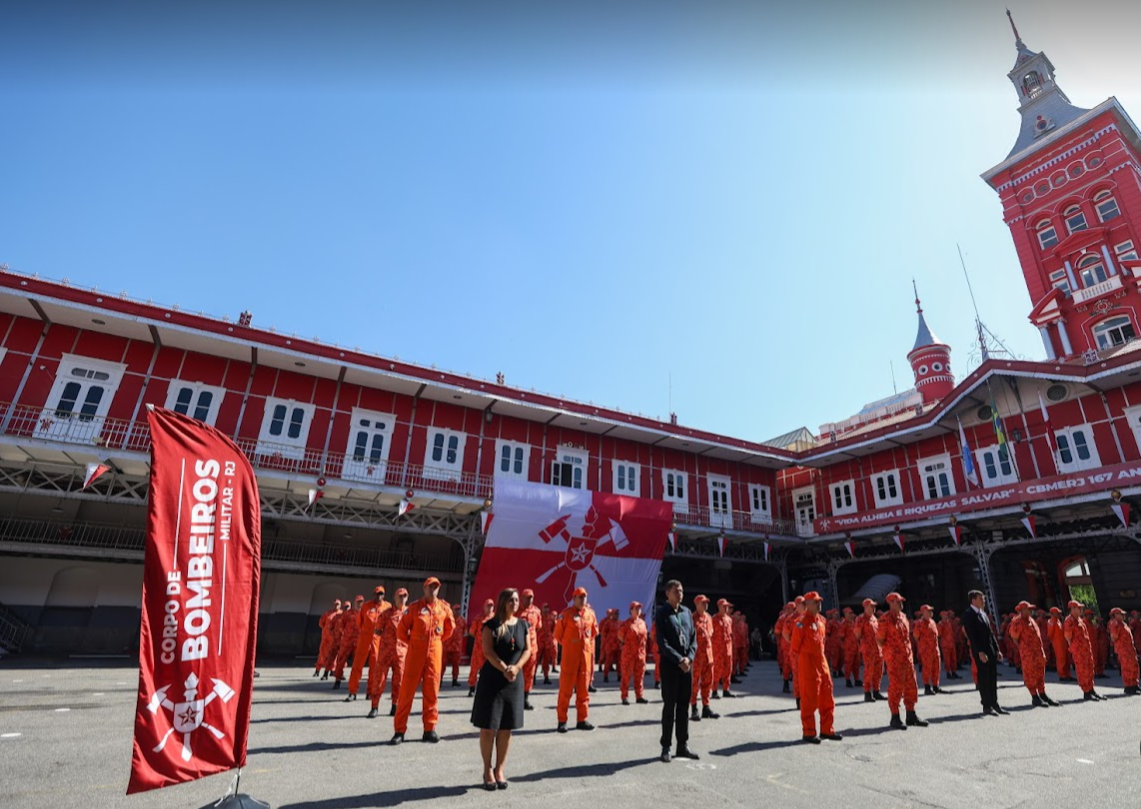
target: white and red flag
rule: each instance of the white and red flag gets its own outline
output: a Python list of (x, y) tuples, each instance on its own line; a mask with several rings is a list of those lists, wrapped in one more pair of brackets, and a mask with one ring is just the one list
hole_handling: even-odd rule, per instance
[(154, 408), (148, 414), (152, 445), (143, 583), (139, 662), (140, 670), (129, 794), (170, 786), (245, 765), (253, 684), (260, 576), (261, 531), (259, 494), (254, 473), (244, 454), (230, 439), (209, 426), (169, 410)]
[(961, 547), (961, 542), (962, 532), (963, 530), (961, 526), (956, 524), (948, 526), (949, 533), (956, 547)]
[(1055, 464), (1055, 468), (1058, 469), (1055, 441), (1053, 434), (1052, 426), (1047, 406), (1042, 396), (1041, 391), (1039, 391), (1038, 396), (1039, 397), (1040, 409), (1044, 423), (1044, 436)]
[(851, 538), (845, 541), (844, 545), (846, 549), (849, 554), (850, 558), (855, 558), (856, 552), (855, 554), (856, 548), (855, 542)]
[(1027, 514), (1021, 518), (1021, 523), (1028, 532), (1031, 538), (1036, 538), (1036, 519), (1034, 515), (1030, 514)]
[(416, 508), (415, 504), (411, 500), (406, 497), (400, 499), (398, 510), (398, 517), (401, 517)]
[(308, 491), (308, 501), (306, 509), (310, 508), (319, 500), (323, 498), (325, 492), (320, 488), (310, 488)]
[(902, 532), (898, 531), (893, 532), (893, 540), (899, 549), (901, 553), (905, 553), (905, 540), (904, 536)]
[(480, 511), (481, 529), (482, 533), (486, 535), (494, 517), (493, 513), (487, 510)]
[(727, 541), (726, 537), (722, 532), (717, 538), (717, 544), (719, 556), (724, 557), (727, 545)]
[(479, 604), (508, 587), (534, 589), (536, 603), (550, 603), (552, 609), (561, 610), (572, 601), (573, 591), (580, 586), (585, 587), (596, 610), (616, 607), (624, 611), (632, 601), (653, 605), (658, 576), (673, 518), (673, 506), (668, 502), (578, 490), (497, 477), (494, 484), (496, 517), (487, 538), (469, 603)]
[(677, 535), (675, 531), (670, 531), (667, 536), (669, 542), (670, 548), (672, 552), (676, 552), (677, 548)]
[(86, 465), (85, 479), (82, 488), (85, 489), (92, 485), (96, 480), (112, 468), (109, 464), (102, 462), (95, 462)]
[(763, 548), (764, 558), (766, 562), (770, 560), (771, 548), (770, 542), (766, 541), (763, 544)]
[(1128, 503), (1124, 502), (1116, 502), (1111, 504), (1111, 509), (1121, 523), (1123, 527), (1128, 528), (1130, 516), (1130, 507)]

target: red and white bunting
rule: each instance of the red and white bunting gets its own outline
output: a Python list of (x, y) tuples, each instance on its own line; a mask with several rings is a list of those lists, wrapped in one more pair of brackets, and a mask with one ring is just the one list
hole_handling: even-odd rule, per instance
[(956, 547), (961, 547), (962, 527), (958, 525), (948, 527), (950, 535)]
[(892, 537), (894, 542), (902, 553), (906, 552), (905, 551), (905, 538), (901, 532), (895, 532)]
[(844, 546), (848, 552), (851, 558), (855, 558), (855, 550), (856, 546), (854, 541), (849, 539), (844, 544)]
[(110, 465), (102, 462), (95, 462), (86, 465), (86, 469), (85, 478), (82, 489), (86, 489), (95, 482), (95, 480), (111, 469)]
[(1129, 527), (1130, 509), (1129, 504), (1124, 502), (1110, 504), (1113, 513), (1117, 516), (1123, 527)]
[(324, 494), (323, 489), (315, 488), (308, 489), (308, 500), (307, 509), (312, 507), (317, 501), (323, 498)]
[(492, 512), (484, 510), (480, 512), (481, 528), (484, 535), (486, 535), (492, 522), (494, 515)]
[(1028, 514), (1021, 519), (1022, 526), (1024, 526), (1032, 538), (1036, 538), (1036, 519), (1033, 514)]
[(677, 547), (677, 533), (672, 531), (668, 532), (667, 536), (671, 551), (676, 553)]
[(724, 534), (718, 536), (717, 540), (719, 555), (723, 557), (725, 554), (727, 540)]
[(771, 546), (770, 542), (766, 541), (763, 544), (764, 558), (766, 562), (770, 560)]
[(415, 509), (416, 507), (408, 498), (401, 498), (398, 509), (398, 516), (403, 516), (407, 513)]

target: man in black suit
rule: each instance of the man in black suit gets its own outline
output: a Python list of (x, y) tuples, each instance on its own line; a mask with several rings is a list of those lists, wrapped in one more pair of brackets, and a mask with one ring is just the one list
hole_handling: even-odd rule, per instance
[(671, 759), (670, 751), (675, 729), (677, 742), (676, 757), (696, 760), (700, 757), (688, 748), (688, 709), (692, 688), (692, 663), (696, 648), (695, 626), (690, 610), (682, 605), (683, 587), (679, 581), (672, 580), (666, 583), (665, 591), (667, 602), (658, 609), (655, 619), (655, 630), (659, 653), (657, 665), (661, 668), (661, 692), (663, 700), (661, 747), (661, 760), (668, 763)]
[(997, 664), (1000, 657), (997, 640), (991, 620), (985, 611), (985, 596), (981, 591), (973, 590), (968, 593), (970, 605), (963, 615), (962, 624), (967, 636), (978, 674), (977, 688), (980, 694), (983, 714), (991, 716), (1005, 715), (1010, 713), (998, 705), (997, 696)]

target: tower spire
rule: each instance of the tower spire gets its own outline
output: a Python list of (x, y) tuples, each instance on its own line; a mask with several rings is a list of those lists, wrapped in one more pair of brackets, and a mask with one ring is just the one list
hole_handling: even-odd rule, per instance
[(1016, 49), (1020, 51), (1024, 49), (1025, 46), (1020, 37), (1019, 32), (1015, 23), (1011, 12), (1008, 7), (1006, 11), (1016, 42)]
[(917, 291), (917, 287), (915, 279), (913, 277), (912, 281), (913, 285), (913, 291), (915, 295), (915, 302), (917, 309), (917, 313), (921, 315), (923, 311), (921, 306), (921, 302)]
[(951, 348), (942, 342), (931, 332), (924, 315), (915, 279), (912, 280), (918, 323), (917, 335), (913, 348), (907, 355), (916, 379), (916, 388), (921, 395), (925, 405), (945, 397), (954, 387), (954, 379), (950, 367)]

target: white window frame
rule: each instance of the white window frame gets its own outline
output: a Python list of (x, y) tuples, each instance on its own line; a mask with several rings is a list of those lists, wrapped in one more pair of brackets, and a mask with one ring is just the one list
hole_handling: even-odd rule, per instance
[[(899, 505), (903, 503), (900, 469), (894, 469), (874, 474), (871, 479), (873, 499), (877, 508)], [(880, 496), (881, 481), (883, 483), (884, 497)], [(890, 490), (893, 486), (895, 490), (895, 496), (890, 495)], [(887, 480), (889, 476), (893, 478), (889, 485)]]
[[(34, 435), (38, 438), (80, 443), (91, 443), (102, 434), (105, 419), (118, 388), (127, 369), (125, 364), (95, 359), (73, 354), (63, 354), (45, 407), (41, 413)], [(82, 415), (83, 404), (90, 390), (97, 385), (102, 388), (103, 393), (93, 412)], [(72, 382), (80, 387), (70, 411), (64, 412), (60, 410), (61, 400), (65, 390)], [(106, 380), (93, 376), (85, 379), (72, 373), (79, 368), (94, 374), (106, 374)]]
[[(385, 482), (387, 466), (396, 419), (394, 414), (377, 412), (357, 407), (350, 412), (350, 424), (342, 467), (342, 477), (347, 479), (372, 482), (382, 486)], [(358, 456), (358, 439), (361, 433), (366, 433), (365, 454)], [(380, 450), (376, 453), (375, 440), (378, 435), (382, 438)], [(360, 423), (368, 420), (368, 427)]]
[[(1067, 233), (1071, 235), (1077, 232), (1087, 230), (1089, 226), (1084, 212), (1079, 205), (1072, 205), (1062, 214), (1066, 225)], [(1071, 225), (1071, 220), (1077, 220), (1080, 216), (1080, 226)]]
[(1114, 246), (1114, 252), (1118, 261), (1125, 260), (1138, 260), (1138, 252), (1132, 240), (1127, 240)]
[[(1104, 190), (1095, 195), (1093, 202), (1095, 210), (1101, 223), (1106, 222), (1119, 217), (1122, 215), (1120, 207), (1114, 194), (1109, 190)], [(1115, 213), (1107, 218), (1102, 211), (1102, 207), (1111, 204)]]
[[(1098, 253), (1083, 258), (1076, 268), (1077, 274), (1084, 289), (1106, 282), (1110, 278), (1108, 269), (1102, 256)], [(1094, 268), (1100, 268), (1100, 273), (1095, 273)], [(1089, 279), (1085, 276), (1089, 272)]]
[[(461, 431), (433, 427), (428, 429), (423, 466), (425, 479), (458, 481), (462, 475), (467, 434)], [(437, 460), (433, 457), (437, 440), (442, 435), (441, 457)], [(452, 438), (455, 438), (454, 459), (449, 462), (448, 454), (451, 450)]]
[[(493, 470), (493, 476), (509, 477), (524, 480), (528, 480), (529, 466), (530, 445), (525, 443), (505, 440), (496, 441), (495, 458)], [(504, 448), (509, 451), (508, 467), (506, 471), (502, 468)], [(515, 466), (521, 463), (521, 471), (516, 471)]]
[[(793, 507), (799, 536), (814, 536), (814, 523), (817, 513), (815, 499), (815, 487), (809, 486), (796, 489), (792, 491)], [(807, 514), (803, 513), (807, 508)]]
[[(1104, 350), (1126, 344), (1131, 340), (1137, 339), (1137, 329), (1129, 315), (1119, 315), (1102, 320), (1091, 328), (1091, 332), (1098, 350)], [(1122, 331), (1122, 341), (1118, 342), (1108, 339), (1111, 332), (1121, 329), (1122, 325), (1129, 326), (1134, 333), (1133, 338), (1126, 338)], [(1107, 336), (1106, 344), (1102, 345), (1101, 336)], [(1107, 328), (1109, 323), (1118, 323), (1114, 328)], [(1126, 321), (1124, 325), (1118, 322)]]
[[(1041, 250), (1046, 250), (1058, 244), (1059, 240), (1056, 227), (1048, 219), (1040, 221), (1036, 227), (1036, 233)], [(1052, 240), (1047, 243), (1051, 238)]]
[(202, 421), (211, 426), (215, 424), (222, 400), (226, 392), (225, 387), (207, 385), (199, 382), (194, 382), (178, 379), (172, 379), (169, 384), (167, 398), (164, 407), (169, 410), (175, 411), (178, 404), (178, 394), (185, 389), (191, 389), (191, 402), (186, 414), (192, 418), (196, 418), (195, 413), (198, 408), (198, 400), (203, 392), (212, 394), (211, 403), (207, 409), (207, 415)]
[[(927, 500), (940, 499), (957, 495), (950, 453), (936, 456), (920, 459), (917, 464), (923, 496)], [(929, 474), (941, 475), (945, 470), (948, 492), (944, 493), (940, 490), (933, 495), (929, 489), (927, 478)], [(931, 468), (942, 463), (946, 469), (930, 472)]]
[[(689, 488), (688, 473), (680, 470), (668, 469), (662, 469), (662, 499), (675, 505), (675, 510), (688, 510), (688, 496)], [(671, 485), (671, 475), (673, 480)]]
[[(582, 449), (563, 447), (557, 447), (556, 456), (551, 469), (551, 483), (560, 487), (582, 490), (589, 490), (589, 451)], [(571, 468), (571, 481), (562, 481), (563, 468), (568, 466)], [(581, 471), (581, 475), (575, 474)]]
[(838, 516), (855, 513), (857, 509), (854, 478), (829, 484), (829, 492), (830, 498), (829, 503), (833, 516)]
[[(615, 460), (612, 463), (613, 493), (631, 496), (640, 496), (640, 465), (632, 462)], [(625, 487), (619, 487), (620, 479), (626, 483)], [(620, 476), (620, 467), (624, 472)]]
[[(982, 486), (988, 488), (1015, 483), (1019, 480), (1014, 465), (1014, 460), (1010, 455), (1012, 451), (1008, 443), (1008, 454), (1007, 463), (1011, 470), (1007, 473), (1003, 472), (1001, 464), (1000, 448), (997, 444), (978, 449), (975, 456)], [(993, 478), (988, 474), (986, 456), (989, 452), (994, 454), (994, 466), (996, 474)]]
[(771, 521), (772, 506), (771, 487), (761, 484), (749, 484), (749, 503), (751, 516), (755, 522), (767, 522)]
[(710, 522), (711, 527), (731, 529), (733, 525), (733, 512), (732, 481), (728, 476), (710, 474), (706, 475)]
[(1052, 286), (1062, 290), (1063, 294), (1068, 297), (1072, 294), (1066, 270), (1064, 268), (1050, 273), (1049, 279)]
[[(1066, 473), (1096, 468), (1101, 465), (1100, 460), (1091, 425), (1087, 424), (1080, 424), (1058, 430), (1054, 432), (1057, 451), (1056, 455), (1059, 471)], [(1081, 433), (1089, 453), (1089, 458), (1084, 460), (1078, 457), (1077, 444), (1074, 439), (1075, 433)], [(1067, 453), (1071, 456), (1071, 460), (1067, 463), (1064, 458)]]
[[(313, 404), (275, 397), (266, 397), (265, 408), (257, 446), (257, 453), (265, 455), (278, 454), (285, 458), (302, 459), (307, 447), (308, 438), (316, 408)], [(278, 406), (284, 406), (286, 410), (281, 435), (272, 435), (271, 430), (275, 411)], [(304, 414), (298, 437), (288, 436), (288, 427), (296, 410), (301, 410)]]

